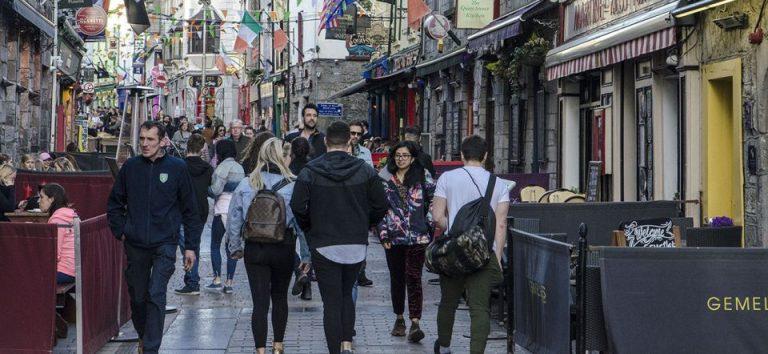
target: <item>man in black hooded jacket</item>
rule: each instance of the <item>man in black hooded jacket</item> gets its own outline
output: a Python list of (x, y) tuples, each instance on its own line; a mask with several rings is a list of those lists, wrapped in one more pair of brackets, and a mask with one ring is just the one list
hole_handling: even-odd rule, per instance
[(351, 353), (355, 319), (352, 289), (366, 255), (369, 228), (379, 222), (388, 210), (383, 186), (377, 178), (377, 172), (364, 161), (349, 154), (350, 129), (348, 124), (338, 121), (331, 124), (327, 130), (325, 141), (327, 153), (309, 162), (299, 175), (295, 185), (290, 206), (300, 226), (305, 232), (312, 254), (312, 259), (324, 307), (324, 328), (329, 353)]

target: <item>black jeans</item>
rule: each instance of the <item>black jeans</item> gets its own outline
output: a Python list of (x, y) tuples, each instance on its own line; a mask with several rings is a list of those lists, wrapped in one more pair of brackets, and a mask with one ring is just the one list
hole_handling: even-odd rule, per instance
[(405, 306), (406, 294), (407, 288), (407, 294), (409, 314), (410, 319), (421, 319), (422, 313), (423, 299), (422, 282), (421, 284), (423, 266), (425, 261), (425, 250), (427, 245), (393, 245), (389, 250), (385, 250), (386, 259), (390, 275), (390, 290), (393, 310), (396, 315), (403, 315)]
[(252, 329), (256, 348), (266, 347), (267, 327), (267, 319), (271, 299), (272, 307), (272, 324), (274, 336), (274, 342), (283, 342), (288, 316), (288, 304), (287, 300), (289, 284), (292, 275), (295, 251), (295, 244), (275, 244), (253, 243), (246, 242), (244, 250), (244, 260), (253, 302)]
[(312, 259), (323, 304), (324, 315), (323, 320), (325, 334), (329, 353), (334, 354), (340, 353), (342, 340), (352, 342), (355, 320), (355, 305), (352, 299), (352, 289), (357, 280), (362, 263), (350, 264), (342, 264), (334, 262), (324, 257), (318, 251), (312, 250)]
[(127, 243), (123, 243), (128, 262), (125, 272), (131, 303), (132, 321), (139, 336), (143, 341), (143, 353), (156, 353), (159, 349), (162, 340), (164, 325), (167, 285), (169, 280), (175, 269), (176, 245), (170, 244), (147, 249), (135, 247)]

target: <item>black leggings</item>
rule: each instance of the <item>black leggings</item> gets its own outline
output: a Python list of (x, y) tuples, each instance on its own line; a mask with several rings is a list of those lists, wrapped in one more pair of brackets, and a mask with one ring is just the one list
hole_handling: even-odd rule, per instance
[(256, 348), (266, 347), (267, 327), (267, 319), (271, 299), (272, 307), (272, 324), (274, 336), (274, 342), (283, 342), (287, 323), (288, 311), (287, 295), (293, 268), (295, 249), (295, 244), (274, 244), (246, 243), (244, 251), (244, 259), (253, 302), (252, 329)]

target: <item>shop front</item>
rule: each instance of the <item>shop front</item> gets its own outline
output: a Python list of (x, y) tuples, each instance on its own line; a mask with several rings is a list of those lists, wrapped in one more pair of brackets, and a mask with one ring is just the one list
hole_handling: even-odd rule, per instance
[(677, 37), (671, 14), (678, 5), (677, 1), (661, 0), (654, 1), (640, 0), (622, 1), (619, 7), (614, 0), (577, 0), (561, 6), (562, 22), (558, 44), (546, 57), (547, 78), (557, 82), (559, 100), (561, 161), (559, 183), (562, 188), (585, 191), (590, 180), (590, 163), (599, 165), (597, 176), (600, 201), (637, 201), (681, 199), (685, 189), (685, 122), (684, 111), (679, 103), (684, 92), (684, 77), (677, 70)]

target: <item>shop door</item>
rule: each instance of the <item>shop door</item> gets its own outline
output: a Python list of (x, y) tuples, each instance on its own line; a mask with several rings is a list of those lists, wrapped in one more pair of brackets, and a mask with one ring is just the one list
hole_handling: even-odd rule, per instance
[(653, 165), (654, 161), (653, 154), (653, 120), (652, 111), (653, 103), (651, 87), (645, 87), (637, 90), (637, 107), (636, 111), (637, 117), (637, 158), (638, 166), (637, 175), (638, 201), (644, 201), (653, 200)]

